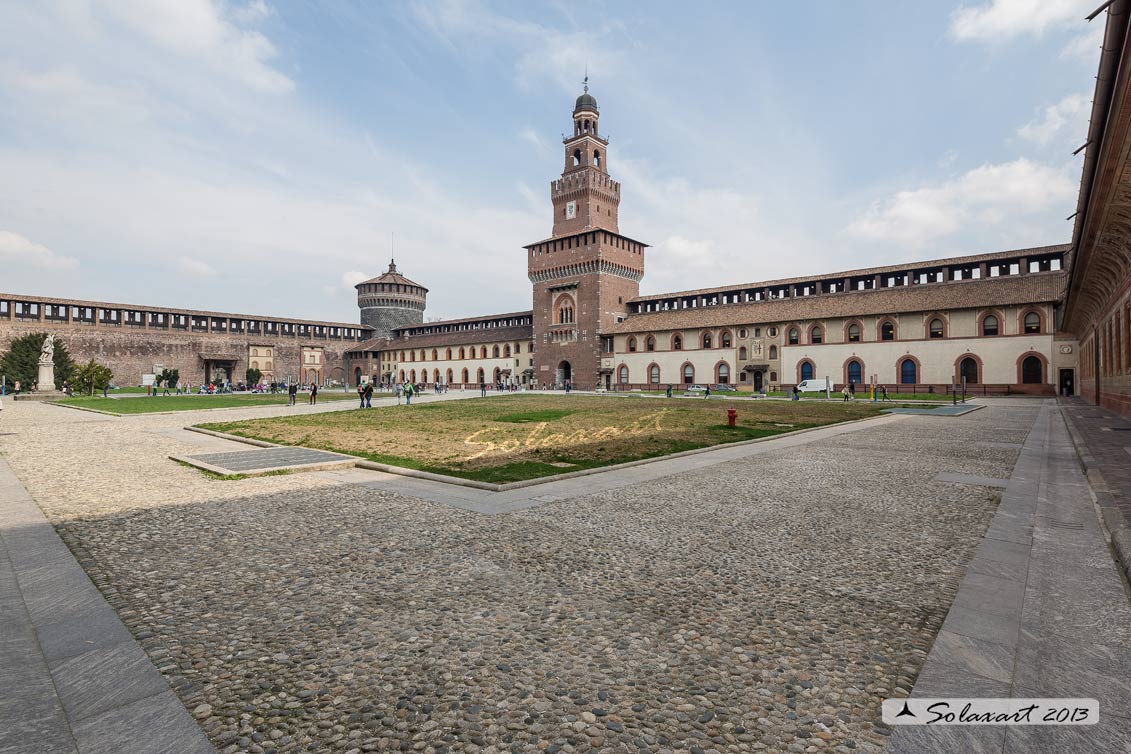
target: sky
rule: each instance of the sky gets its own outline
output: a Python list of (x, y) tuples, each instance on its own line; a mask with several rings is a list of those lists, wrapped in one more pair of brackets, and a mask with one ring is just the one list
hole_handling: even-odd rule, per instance
[(427, 320), (530, 309), (523, 245), (549, 236), (552, 222), (549, 184), (564, 168), (562, 143), (586, 70), (610, 144), (606, 166), (622, 186), (620, 232), (649, 244), (641, 293), (646, 294), (1068, 242), (1084, 156), (1071, 153), (1085, 141), (1105, 17), (1084, 21), (1100, 0), (975, 0), (966, 3), (859, 0), (812, 2), (595, 2), (176, 0), (17, 0), (0, 6), (0, 292), (358, 322), (354, 284), (384, 271), (393, 253), (400, 272), (430, 289)]

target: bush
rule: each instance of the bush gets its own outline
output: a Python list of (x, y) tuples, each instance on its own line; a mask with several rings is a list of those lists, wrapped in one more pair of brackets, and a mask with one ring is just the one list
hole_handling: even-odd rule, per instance
[[(48, 334), (43, 332), (29, 334), (12, 340), (7, 351), (0, 358), (0, 373), (3, 377), (8, 388), (11, 389), (16, 381), (21, 381), (21, 389), (28, 390), (38, 379), (38, 364), (40, 352)], [(74, 366), (65, 345), (57, 338), (54, 347), (54, 386), (40, 386), (44, 390), (58, 389), (64, 381), (70, 379)]]
[(256, 368), (247, 368), (245, 375), (247, 386), (258, 385), (262, 377), (262, 371)]
[(163, 384), (168, 388), (175, 388), (179, 381), (179, 369), (169, 369), (165, 368), (156, 377), (156, 384)]
[(77, 393), (82, 394), (93, 395), (96, 390), (101, 390), (108, 387), (113, 377), (111, 369), (91, 359), (88, 363), (75, 369), (73, 377), (74, 385)]

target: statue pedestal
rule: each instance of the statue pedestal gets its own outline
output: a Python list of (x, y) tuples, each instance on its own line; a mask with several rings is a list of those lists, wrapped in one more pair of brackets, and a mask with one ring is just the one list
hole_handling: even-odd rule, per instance
[(40, 362), (38, 366), (38, 387), (39, 391), (44, 393), (55, 392), (55, 388), (54, 367), (53, 363), (48, 363)]

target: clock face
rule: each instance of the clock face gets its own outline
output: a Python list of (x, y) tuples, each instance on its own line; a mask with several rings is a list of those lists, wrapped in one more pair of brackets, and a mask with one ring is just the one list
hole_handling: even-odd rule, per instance
[(577, 212), (577, 205), (576, 201), (570, 201), (566, 207), (566, 215), (567, 219), (572, 219), (576, 216)]

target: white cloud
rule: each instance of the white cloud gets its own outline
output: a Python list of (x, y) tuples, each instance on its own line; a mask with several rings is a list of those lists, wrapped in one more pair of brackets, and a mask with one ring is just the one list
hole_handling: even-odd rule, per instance
[(215, 271), (213, 267), (204, 261), (195, 258), (182, 256), (177, 258), (177, 267), (179, 271), (188, 275), (196, 277), (210, 277), (215, 275)]
[(577, 29), (561, 29), (532, 22), (517, 20), (509, 16), (494, 12), (476, 0), (447, 0), (437, 3), (419, 3), (414, 6), (414, 14), (423, 27), (441, 39), (453, 50), (468, 48), (468, 54), (474, 54), (484, 41), (511, 47), (516, 55), (514, 74), (516, 82), (525, 89), (532, 89), (549, 80), (566, 92), (576, 92), (587, 69), (607, 78), (616, 78), (626, 59), (622, 41), (613, 45), (609, 38), (620, 27), (610, 24), (593, 24)]
[(519, 134), (520, 138), (534, 146), (539, 152), (544, 152), (547, 148), (547, 144), (540, 132), (529, 126), (520, 130)]
[(356, 293), (355, 286), (373, 277), (373, 276), (363, 272), (357, 271), (348, 271), (342, 275), (341, 281), (343, 289), (351, 293)]
[(1088, 117), (1091, 107), (1090, 97), (1085, 94), (1074, 94), (1066, 97), (1056, 104), (1046, 107), (1041, 117), (1030, 122), (1020, 128), (1017, 133), (1021, 138), (1045, 147), (1063, 131), (1067, 130), (1070, 135), (1082, 138), (1088, 126)]
[(964, 230), (976, 228), (988, 236), (991, 229), (1006, 222), (1023, 223), (1036, 214), (1046, 213), (1074, 197), (1077, 185), (1065, 172), (1021, 157), (1008, 163), (983, 165), (949, 181), (916, 189), (899, 192), (889, 200), (876, 203), (866, 212), (850, 223), (846, 230), (849, 235), (868, 240), (892, 242), (918, 248), (936, 239)]
[(1069, 58), (1097, 64), (1104, 37), (1105, 27), (1097, 18), (1088, 32), (1080, 34), (1074, 37), (1065, 45), (1060, 54), (1060, 58)]
[(80, 263), (77, 259), (58, 255), (46, 246), (36, 243), (21, 235), (10, 231), (0, 231), (0, 266), (7, 265), (27, 265), (50, 270), (60, 270), (76, 268)]
[(954, 39), (961, 41), (999, 42), (1023, 35), (1041, 36), (1051, 28), (1074, 24), (1082, 24), (1085, 17), (1097, 3), (1092, 0), (992, 0), (988, 5), (962, 6), (952, 14), (949, 32)]
[(223, 6), (211, 0), (102, 0), (101, 7), (154, 45), (195, 60), (222, 72), (228, 73), (255, 89), (269, 93), (286, 93), (294, 88), (293, 80), (271, 66), (270, 61), (278, 54), (274, 46), (261, 32), (239, 27), (232, 21), (253, 22), (261, 19), (270, 12), (264, 2), (255, 2), (238, 8), (226, 19)]

